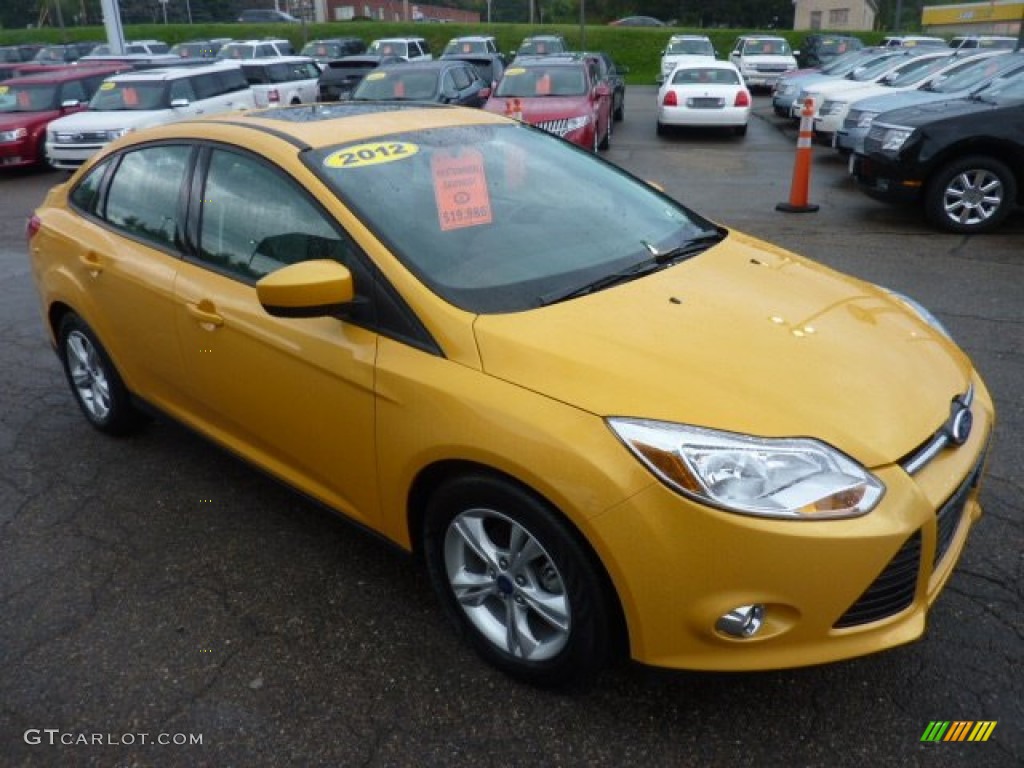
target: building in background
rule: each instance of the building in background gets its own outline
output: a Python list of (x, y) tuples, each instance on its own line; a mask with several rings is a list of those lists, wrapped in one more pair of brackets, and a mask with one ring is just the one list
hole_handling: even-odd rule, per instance
[(873, 29), (878, 10), (877, 0), (794, 0), (794, 30), (825, 30), (834, 32), (845, 31), (864, 31)]
[(381, 21), (396, 22), (400, 21), (437, 22), (480, 23), (480, 12), (409, 2), (405, 0), (319, 0), (325, 3), (325, 21), (331, 22), (351, 20), (355, 18), (367, 18)]
[(979, 2), (937, 6), (926, 6), (922, 8), (922, 27), (927, 33), (946, 36), (969, 34), (1019, 35), (1024, 16), (1024, 3), (1020, 0), (996, 0), (992, 2)]

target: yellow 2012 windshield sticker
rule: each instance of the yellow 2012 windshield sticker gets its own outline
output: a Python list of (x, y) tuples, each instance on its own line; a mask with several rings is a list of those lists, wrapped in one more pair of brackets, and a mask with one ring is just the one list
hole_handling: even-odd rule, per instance
[(406, 142), (372, 142), (345, 148), (334, 152), (325, 158), (323, 166), (334, 169), (349, 169), (381, 164), (403, 159), (410, 157), (419, 151), (419, 146), (415, 144)]

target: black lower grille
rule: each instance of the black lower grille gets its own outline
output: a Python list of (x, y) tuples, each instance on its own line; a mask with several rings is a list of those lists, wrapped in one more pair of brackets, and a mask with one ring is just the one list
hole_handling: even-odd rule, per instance
[(911, 605), (915, 594), (921, 553), (921, 534), (919, 530), (908, 539), (882, 572), (862, 595), (853, 604), (834, 625), (835, 629), (861, 625), (877, 621), (896, 614)]
[(934, 561), (934, 566), (938, 564), (947, 551), (958, 529), (963, 516), (966, 500), (971, 490), (977, 485), (982, 464), (980, 461), (976, 468), (960, 487), (940, 509), (937, 514), (936, 547)]

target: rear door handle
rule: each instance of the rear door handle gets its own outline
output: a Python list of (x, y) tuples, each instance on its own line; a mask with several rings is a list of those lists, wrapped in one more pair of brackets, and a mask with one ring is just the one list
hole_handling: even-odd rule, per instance
[(189, 314), (205, 326), (210, 326), (209, 330), (224, 325), (224, 318), (216, 312), (213, 303), (208, 300), (202, 300), (198, 304), (186, 303), (186, 307)]
[(96, 252), (90, 250), (80, 256), (80, 260), (82, 264), (89, 272), (92, 277), (98, 277), (103, 270), (102, 262), (99, 256)]

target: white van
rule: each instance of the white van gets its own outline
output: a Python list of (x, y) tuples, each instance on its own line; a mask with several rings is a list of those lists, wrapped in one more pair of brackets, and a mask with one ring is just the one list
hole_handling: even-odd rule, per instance
[(48, 125), (45, 149), (47, 160), (54, 168), (74, 170), (110, 141), (128, 132), (196, 116), (239, 109), (249, 109), (255, 106), (254, 95), (238, 63), (223, 62), (204, 66), (144, 70), (106, 78), (90, 101), (88, 109), (55, 120)]

